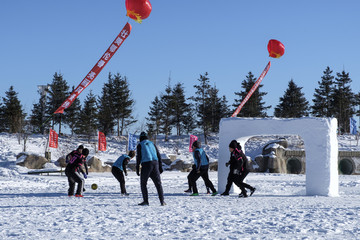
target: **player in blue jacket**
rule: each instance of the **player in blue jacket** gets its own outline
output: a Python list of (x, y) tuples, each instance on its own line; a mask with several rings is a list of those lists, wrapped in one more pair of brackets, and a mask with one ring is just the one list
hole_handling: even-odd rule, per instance
[[(150, 177), (154, 183), (157, 190), (160, 202), (162, 206), (167, 205), (164, 201), (164, 196), (163, 191), (160, 174), (163, 172), (162, 165), (161, 157), (159, 152), (157, 148), (148, 138), (146, 133), (142, 132), (140, 135), (140, 142), (137, 146), (136, 161), (136, 172), (138, 176), (140, 176), (141, 189), (143, 198), (143, 202), (138, 205), (146, 206), (149, 205), (148, 199), (147, 182)], [(141, 176), (140, 173), (140, 164), (141, 166)]]
[(126, 177), (127, 176), (127, 172), (126, 167), (129, 162), (135, 155), (135, 151), (129, 151), (128, 155), (124, 154), (119, 157), (114, 163), (112, 167), (112, 173), (117, 180), (118, 180), (120, 184), (121, 194), (127, 196), (129, 195), (126, 190), (125, 185), (125, 180), (124, 173)]
[(192, 146), (194, 159), (195, 171), (191, 171), (188, 177), (189, 177), (190, 182), (193, 193), (189, 196), (198, 196), (198, 190), (196, 184), (197, 178), (202, 177), (205, 183), (206, 187), (210, 188), (212, 192), (212, 196), (214, 196), (218, 194), (218, 193), (214, 187), (213, 183), (209, 180), (208, 172), (209, 168), (209, 161), (208, 157), (205, 152), (200, 146), (199, 142), (195, 141)]

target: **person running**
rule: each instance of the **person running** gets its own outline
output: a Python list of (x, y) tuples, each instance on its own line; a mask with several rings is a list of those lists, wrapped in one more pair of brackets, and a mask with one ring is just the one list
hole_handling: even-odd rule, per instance
[(189, 196), (198, 196), (198, 190), (196, 184), (197, 178), (202, 177), (205, 183), (206, 187), (210, 188), (212, 192), (212, 196), (214, 196), (218, 194), (218, 193), (214, 187), (212, 182), (209, 179), (208, 173), (209, 167), (209, 161), (208, 157), (205, 152), (200, 146), (199, 142), (195, 141), (192, 145), (194, 162), (195, 167), (195, 171), (191, 171), (189, 175), (190, 182), (193, 193)]
[[(163, 190), (160, 175), (163, 171), (162, 167), (162, 163), (160, 154), (155, 144), (149, 140), (145, 132), (141, 132), (140, 137), (140, 142), (137, 146), (136, 159), (136, 172), (139, 177), (140, 175), (140, 181), (142, 194), (143, 198), (143, 202), (139, 203), (138, 205), (146, 206), (149, 205), (148, 197), (147, 182), (149, 178), (151, 178), (156, 187), (161, 205), (165, 206)], [(141, 175), (140, 172), (140, 164), (141, 166)]]
[(129, 151), (128, 155), (124, 154), (119, 157), (114, 163), (112, 166), (112, 170), (111, 171), (113, 175), (118, 181), (120, 184), (121, 194), (127, 196), (129, 195), (126, 190), (125, 185), (125, 180), (124, 173), (126, 177), (127, 176), (127, 172), (126, 167), (129, 162), (135, 155), (135, 151)]
[(232, 140), (229, 145), (229, 151), (231, 152), (230, 156), (230, 160), (226, 164), (227, 168), (230, 164), (230, 170), (228, 175), (226, 188), (225, 190), (221, 195), (225, 196), (228, 195), (232, 185), (232, 183), (235, 183), (241, 190), (241, 194), (240, 192), (239, 197), (248, 197), (247, 192), (245, 188), (246, 188), (250, 190), (250, 197), (255, 191), (257, 189), (243, 182), (246, 176), (247, 176), (249, 172), (247, 169), (247, 159), (246, 155), (242, 152), (241, 146), (236, 140)]
[[(83, 197), (84, 182), (84, 178), (87, 179), (87, 175), (83, 170), (82, 166), (84, 159), (88, 156), (89, 152), (90, 151), (86, 148), (82, 150), (82, 154), (76, 153), (75, 153), (69, 161), (66, 167), (65, 172), (65, 173), (68, 178), (69, 185), (68, 194), (69, 197), (74, 195), (75, 185), (77, 183), (78, 183), (77, 190), (75, 196), (76, 197)], [(82, 173), (84, 177), (82, 177), (78, 171)]]

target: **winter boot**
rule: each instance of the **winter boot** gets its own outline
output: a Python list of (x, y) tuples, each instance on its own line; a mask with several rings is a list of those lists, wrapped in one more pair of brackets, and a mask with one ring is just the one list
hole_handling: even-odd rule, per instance
[(144, 201), (144, 202), (139, 203), (138, 205), (141, 206), (149, 206), (149, 203)]
[(252, 196), (256, 189), (257, 188), (253, 188), (252, 190), (251, 188), (250, 195), (251, 196)]

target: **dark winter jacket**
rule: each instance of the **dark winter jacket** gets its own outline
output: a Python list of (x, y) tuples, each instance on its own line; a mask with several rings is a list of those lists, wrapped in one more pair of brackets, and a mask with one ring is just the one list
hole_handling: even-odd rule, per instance
[(240, 174), (248, 172), (247, 167), (247, 158), (243, 152), (237, 148), (236, 147), (232, 153), (231, 152), (229, 164), (230, 164), (230, 172), (236, 174)]
[(77, 153), (73, 155), (71, 159), (69, 161), (66, 167), (65, 171), (68, 172), (74, 172), (79, 171), (83, 174), (85, 174), (85, 173), (82, 167), (83, 162), (85, 157), (81, 154), (77, 152)]

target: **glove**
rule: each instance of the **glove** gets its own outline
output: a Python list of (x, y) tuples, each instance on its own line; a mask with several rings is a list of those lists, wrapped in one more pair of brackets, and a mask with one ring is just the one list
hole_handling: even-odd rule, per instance
[(136, 168), (136, 172), (137, 176), (140, 176), (139, 169), (138, 165)]
[(126, 171), (125, 176), (128, 176), (128, 173)]
[(230, 164), (229, 162), (226, 162), (225, 166), (226, 165), (227, 168)]
[(160, 174), (163, 172), (163, 169), (161, 168), (159, 168)]
[(87, 175), (85, 174), (83, 174), (84, 178), (87, 179)]

